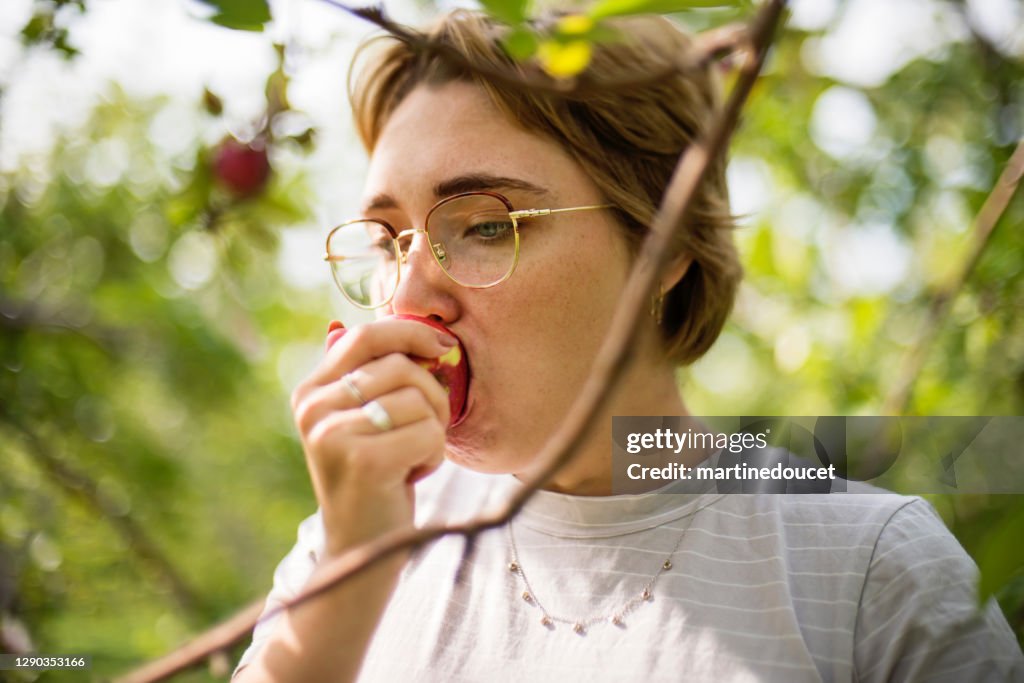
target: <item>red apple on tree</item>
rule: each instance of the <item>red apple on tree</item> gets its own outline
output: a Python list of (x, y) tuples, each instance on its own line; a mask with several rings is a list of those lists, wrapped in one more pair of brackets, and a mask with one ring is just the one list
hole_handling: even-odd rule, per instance
[(213, 168), (217, 181), (222, 185), (234, 196), (239, 199), (249, 198), (259, 194), (265, 186), (269, 178), (271, 170), (265, 145), (258, 141), (247, 144), (232, 137), (226, 137), (214, 151)]

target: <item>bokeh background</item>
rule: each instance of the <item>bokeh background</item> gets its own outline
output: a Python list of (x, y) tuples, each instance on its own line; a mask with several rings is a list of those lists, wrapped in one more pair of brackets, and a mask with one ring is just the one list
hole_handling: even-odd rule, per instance
[[(272, 19), (259, 33), (218, 26), (216, 10), (193, 0), (2, 0), (0, 15), (0, 651), (93, 654), (96, 680), (161, 654), (268, 590), (274, 566), (292, 544), (297, 523), (316, 508), (287, 405), (291, 388), (318, 361), (328, 320), (358, 321), (333, 289), (320, 255), (327, 228), (353, 213), (366, 161), (348, 120), (345, 80), (353, 48), (373, 28), (317, 0), (271, 1)], [(973, 218), (1024, 130), (1024, 8), (1013, 0), (802, 0), (794, 3), (732, 149), (729, 171), (746, 278), (732, 321), (710, 355), (679, 375), (690, 410), (705, 415), (878, 415), (910, 351), (927, 343), (927, 359), (903, 411), (918, 415), (1021, 415), (1024, 398), (1024, 199), (1015, 197), (937, 334), (921, 334), (928, 306), (969, 258)], [(1024, 499), (1017, 495), (929, 495), (929, 499), (982, 568), (983, 591), (995, 593), (1019, 637), (1024, 636)], [(672, 17), (698, 30), (752, 15), (749, 2), (738, 7), (680, 12)], [(452, 4), (387, 2), (391, 16), (417, 25)], [(225, 2), (222, 23), (265, 25), (259, 3)], [(54, 673), (38, 680), (82, 680), (82, 674)], [(198, 670), (180, 680), (211, 680), (212, 673)]]

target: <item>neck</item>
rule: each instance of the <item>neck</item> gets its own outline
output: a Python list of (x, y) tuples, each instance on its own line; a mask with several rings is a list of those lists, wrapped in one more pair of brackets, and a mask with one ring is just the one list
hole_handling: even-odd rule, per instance
[[(542, 488), (554, 492), (585, 496), (607, 496), (612, 494), (611, 426), (613, 416), (632, 416), (689, 415), (678, 387), (673, 366), (663, 365), (631, 373), (625, 378), (606, 409), (600, 412), (594, 422), (600, 427), (591, 430), (571, 460), (554, 475)], [(536, 469), (515, 474), (524, 481), (538, 474)], [(661, 484), (665, 482), (652, 482), (652, 488)]]

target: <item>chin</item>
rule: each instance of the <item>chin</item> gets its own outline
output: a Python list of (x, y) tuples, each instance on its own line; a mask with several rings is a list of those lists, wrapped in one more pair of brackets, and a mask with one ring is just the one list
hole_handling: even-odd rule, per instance
[(513, 423), (509, 415), (495, 415), (490, 411), (480, 411), (478, 402), (471, 401), (465, 420), (447, 432), (446, 449), (446, 458), (451, 462), (480, 473), (491, 474), (518, 473), (535, 453), (537, 445), (525, 445), (521, 438), (517, 439), (514, 435), (523, 433), (518, 422)]
[(488, 474), (501, 474), (513, 473), (518, 470), (513, 462), (514, 458), (499, 448), (478, 448), (459, 443), (454, 439), (450, 439), (446, 451), (446, 458), (454, 463), (477, 472)]

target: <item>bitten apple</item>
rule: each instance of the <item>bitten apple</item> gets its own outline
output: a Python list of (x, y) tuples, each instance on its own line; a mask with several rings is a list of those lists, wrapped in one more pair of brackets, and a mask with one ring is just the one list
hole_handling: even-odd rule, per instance
[(450, 330), (442, 324), (427, 318), (404, 314), (390, 316), (395, 319), (411, 320), (425, 324), (451, 336), (459, 342), (442, 356), (435, 358), (411, 357), (415, 362), (429, 371), (441, 384), (448, 394), (451, 416), (450, 428), (459, 425), (466, 417), (470, 372), (467, 354), (461, 340)]
[[(470, 372), (467, 354), (461, 342), (453, 332), (443, 325), (427, 318), (405, 314), (390, 316), (395, 319), (413, 320), (429, 326), (453, 337), (460, 342), (438, 358), (425, 358), (411, 355), (412, 360), (430, 372), (444, 388), (448, 395), (451, 417), (449, 428), (456, 426), (465, 419), (468, 406), (468, 393), (470, 378)], [(329, 327), (326, 346), (328, 350), (347, 331), (340, 322), (333, 321)]]

